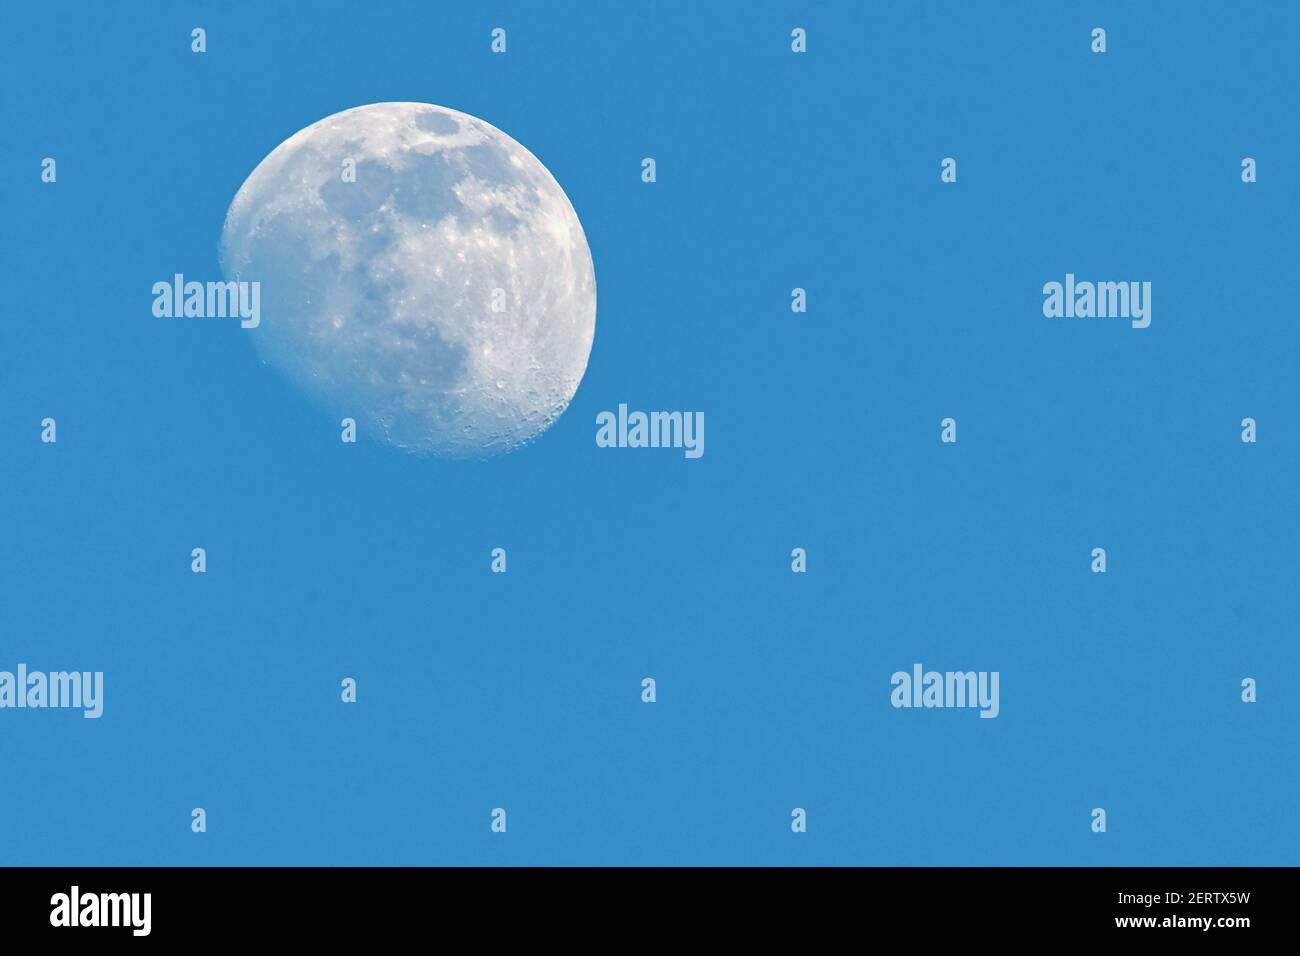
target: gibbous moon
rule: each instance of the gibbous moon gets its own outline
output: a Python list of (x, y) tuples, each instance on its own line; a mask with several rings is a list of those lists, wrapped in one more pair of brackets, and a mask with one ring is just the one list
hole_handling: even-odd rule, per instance
[(221, 263), (227, 279), (261, 282), (261, 325), (249, 331), (262, 357), (319, 399), (337, 418), (354, 417), (361, 433), (415, 453), (457, 458), (484, 457), (512, 450), (542, 434), (568, 406), (585, 372), (594, 336), (596, 288), (591, 256), (581, 224), (559, 183), (530, 151), (483, 120), (443, 107), (418, 103), (382, 103), (350, 109), (323, 119), (285, 140), (256, 167), (231, 202), (221, 238)]

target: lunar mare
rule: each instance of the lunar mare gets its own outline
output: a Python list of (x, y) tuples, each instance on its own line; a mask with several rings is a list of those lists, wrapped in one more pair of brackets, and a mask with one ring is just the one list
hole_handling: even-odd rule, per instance
[(512, 450), (543, 433), (568, 406), (585, 372), (595, 330), (595, 276), (584, 231), (564, 191), (537, 158), (510, 137), (478, 118), (426, 103), (386, 103), (359, 107), (327, 117), (295, 134), (270, 153), (245, 181), (229, 207), (221, 240), (221, 263), (227, 279), (261, 282), (261, 326), (250, 332), (261, 355), (342, 417), (353, 417), (394, 445), (415, 453), (454, 457), (484, 457)]

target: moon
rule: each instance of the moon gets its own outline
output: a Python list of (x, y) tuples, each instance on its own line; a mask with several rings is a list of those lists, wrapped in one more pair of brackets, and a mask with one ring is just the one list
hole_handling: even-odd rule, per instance
[(229, 207), (220, 242), (221, 265), (227, 280), (260, 282), (261, 324), (250, 331), (260, 356), (339, 416), (355, 418), (359, 432), (415, 454), (454, 458), (484, 458), (514, 450), (540, 436), (568, 407), (586, 370), (595, 331), (596, 288), (593, 264), (584, 231), (566, 194), (544, 165), (518, 142), (478, 117), (425, 103), (380, 103), (344, 110), (304, 128), (279, 145), (248, 176)]

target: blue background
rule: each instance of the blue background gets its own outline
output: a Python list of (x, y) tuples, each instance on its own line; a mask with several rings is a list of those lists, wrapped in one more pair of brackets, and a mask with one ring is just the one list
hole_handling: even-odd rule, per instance
[[(51, 4), (6, 7), (1, 67), (5, 306), (0, 328), (1, 539), (0, 668), (104, 670), (105, 716), (94, 722), (73, 711), (0, 711), (0, 863), (20, 864), (1297, 864), (1297, 530), (1297, 181), (1300, 8), (1293, 4), (1093, 3), (210, 3)], [(573, 406), (535, 446), (482, 464), (418, 460), (369, 441), (339, 442), (340, 409), (315, 406), (259, 360), (238, 323), (152, 317), (155, 280), (220, 278), (216, 247), (227, 204), (258, 161), (293, 132), (343, 108), (389, 100), (429, 101), (482, 117), (534, 151), (568, 193), (591, 243), (599, 290), (596, 344)], [(891, 709), (889, 675), (912, 666), (1001, 671), (1001, 714)], [(1069, 272), (1094, 280), (1151, 280), (1153, 324), (1043, 318), (1041, 286)], [(705, 411), (706, 454), (596, 448), (594, 417), (618, 406)], [(58, 419), (58, 445), (39, 443), (42, 417)], [(943, 417), (958, 419), (959, 444), (939, 444)], [(508, 549), (509, 573), (489, 573), (490, 549)], [(490, 29), (509, 30), (506, 56), (489, 53)], [(1089, 573), (1091, 548), (1108, 549), (1108, 574)], [(791, 27), (808, 29), (809, 53), (790, 53)], [(342, 677), (359, 680), (359, 703), (339, 702)], [(1241, 157), (1258, 159), (1259, 183), (1240, 182)], [(1109, 53), (1090, 53), (1092, 27), (1108, 29)], [(808, 574), (790, 573), (791, 548), (808, 549)], [(1239, 441), (1244, 416), (1259, 420), (1258, 445)], [(191, 27), (207, 28), (208, 53), (190, 53)], [(807, 315), (789, 311), (792, 287), (808, 289)], [(58, 183), (40, 183), (42, 157), (58, 159)], [(640, 182), (641, 157), (657, 158), (658, 183)], [(960, 163), (955, 186), (938, 180), (944, 156)], [(1240, 702), (1244, 676), (1259, 680), (1259, 703)], [(208, 549), (208, 574), (189, 571), (194, 546)], [(640, 702), (642, 677), (658, 679), (658, 703)], [(207, 808), (208, 833), (191, 833), (191, 808)], [(504, 837), (488, 829), (496, 806), (510, 813)], [(794, 806), (808, 809), (808, 833), (790, 832)], [(1109, 833), (1090, 832), (1095, 806), (1108, 809)]]

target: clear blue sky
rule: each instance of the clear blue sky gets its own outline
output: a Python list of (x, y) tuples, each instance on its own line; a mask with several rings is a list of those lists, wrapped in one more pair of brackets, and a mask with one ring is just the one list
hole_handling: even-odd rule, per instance
[[(22, 4), (7, 12), (2, 64), (5, 312), (0, 328), (1, 555), (0, 666), (105, 671), (105, 714), (0, 710), (0, 864), (1296, 864), (1297, 541), (1296, 236), (1300, 11), (1293, 5), (862, 3), (499, 4), (401, 3)], [(227, 204), (255, 164), (292, 132), (348, 106), (393, 100), (434, 102), (484, 118), (537, 154), (569, 194), (590, 242), (599, 290), (595, 348), (573, 406), (535, 446), (489, 463), (427, 461), (338, 437), (337, 419), (259, 363), (250, 335), (234, 322), (154, 319), (150, 286), (173, 275), (218, 279), (217, 243)], [(891, 709), (889, 675), (913, 665), (1001, 672), (1001, 715)], [(618, 406), (706, 412), (706, 455), (596, 448), (594, 415)], [(1065, 276), (1153, 282), (1153, 325), (1043, 317), (1041, 285)], [(491, 27), (508, 28), (509, 53), (489, 54)], [(509, 573), (489, 573), (489, 550), (508, 548)], [(943, 417), (958, 419), (958, 445), (939, 444)], [(808, 54), (789, 52), (791, 27), (808, 29)], [(343, 676), (359, 680), (358, 704), (338, 701)], [(1089, 573), (1091, 548), (1107, 548), (1108, 574)], [(38, 441), (43, 417), (58, 419), (58, 445)], [(1241, 157), (1258, 158), (1259, 182), (1240, 182)], [(808, 314), (790, 314), (793, 286), (808, 289)], [(1092, 27), (1108, 29), (1107, 54), (1089, 53)], [(508, 809), (508, 833), (489, 832), (491, 808)], [(958, 183), (939, 183), (943, 157), (959, 160)], [(1108, 833), (1090, 833), (1090, 809), (1108, 809)], [(808, 809), (808, 833), (790, 832), (791, 807)], [(790, 573), (791, 548), (807, 548), (809, 572)], [(1259, 680), (1259, 703), (1239, 701), (1244, 676)], [(1258, 419), (1258, 444), (1239, 441), (1244, 416)], [(658, 680), (658, 703), (640, 703), (642, 677)], [(207, 29), (208, 53), (190, 53), (192, 27)], [(58, 183), (40, 183), (44, 156), (58, 159)], [(640, 182), (642, 157), (656, 157), (658, 183)], [(207, 809), (208, 833), (190, 832), (191, 808)], [(208, 549), (208, 573), (189, 572), (195, 546)]]

